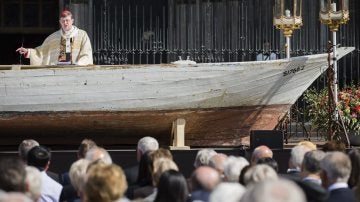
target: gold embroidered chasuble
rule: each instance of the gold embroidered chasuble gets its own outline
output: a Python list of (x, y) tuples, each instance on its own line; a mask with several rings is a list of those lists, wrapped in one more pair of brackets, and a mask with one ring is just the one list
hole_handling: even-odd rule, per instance
[[(58, 64), (60, 58), (60, 53), (61, 39), (64, 39), (61, 29), (48, 36), (45, 40), (42, 45), (37, 47), (34, 49), (28, 49), (29, 52), (27, 57), (30, 58), (30, 65), (54, 65)], [(90, 40), (87, 34), (84, 30), (79, 29), (75, 27), (75, 31), (71, 38), (71, 63), (79, 65), (86, 65), (93, 64), (92, 50)]]

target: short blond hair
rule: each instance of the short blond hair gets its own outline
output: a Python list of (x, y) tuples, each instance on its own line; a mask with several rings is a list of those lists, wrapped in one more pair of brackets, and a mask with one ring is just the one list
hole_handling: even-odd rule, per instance
[(296, 145), (302, 145), (309, 148), (309, 149), (313, 150), (317, 150), (317, 148), (316, 144), (312, 143), (314, 142), (308, 141), (301, 141)]
[(87, 179), (84, 190), (85, 197), (87, 202), (112, 202), (122, 198), (127, 188), (126, 178), (124, 173), (121, 167), (117, 165), (113, 164), (109, 165), (103, 165), (99, 164), (90, 167), (87, 174)]

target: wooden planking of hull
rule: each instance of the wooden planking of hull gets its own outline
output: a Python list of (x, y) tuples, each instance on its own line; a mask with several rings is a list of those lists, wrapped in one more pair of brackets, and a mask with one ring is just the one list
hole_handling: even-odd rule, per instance
[[(17, 144), (24, 138), (41, 139), (42, 144), (72, 144), (77, 145), (82, 138), (90, 137), (102, 144), (135, 144), (140, 137), (150, 135), (159, 139), (162, 144), (170, 144), (172, 122), (178, 118), (184, 118), (186, 122), (185, 132), (187, 146), (236, 146), (248, 144), (249, 131), (255, 129), (273, 129), (287, 112), (291, 106), (311, 84), (319, 76), (327, 69), (327, 53), (309, 56), (295, 57), (288, 60), (279, 60), (255, 62), (217, 63), (186, 65), (163, 64), (159, 65), (122, 65), (118, 66), (64, 67), (57, 66), (45, 67), (21, 66), (16, 70), (10, 66), (0, 66), (0, 126), (1, 136), (7, 139), (0, 144)], [(338, 59), (351, 52), (355, 48), (338, 48)]]

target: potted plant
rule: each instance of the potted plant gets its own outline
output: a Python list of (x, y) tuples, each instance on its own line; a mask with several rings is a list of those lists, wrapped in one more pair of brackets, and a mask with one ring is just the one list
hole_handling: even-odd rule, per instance
[[(340, 90), (338, 94), (338, 107), (339, 113), (343, 121), (346, 130), (353, 145), (360, 145), (360, 86), (352, 85)], [(311, 124), (317, 129), (327, 131), (329, 127), (330, 122), (329, 117), (330, 117), (329, 112), (328, 90), (325, 88), (319, 91), (312, 89), (307, 90), (304, 95), (304, 100), (308, 105), (306, 113), (310, 119)], [(334, 129), (335, 135), (344, 133), (340, 127), (335, 127)]]

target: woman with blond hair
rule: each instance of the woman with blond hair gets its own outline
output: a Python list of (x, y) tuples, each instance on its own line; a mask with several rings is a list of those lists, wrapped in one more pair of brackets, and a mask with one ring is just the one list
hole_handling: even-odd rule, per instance
[(127, 188), (126, 178), (122, 169), (122, 168), (114, 164), (109, 165), (105, 165), (100, 163), (89, 167), (87, 174), (87, 180), (84, 189), (84, 202), (125, 202), (130, 201), (126, 198), (124, 198), (124, 194)]

